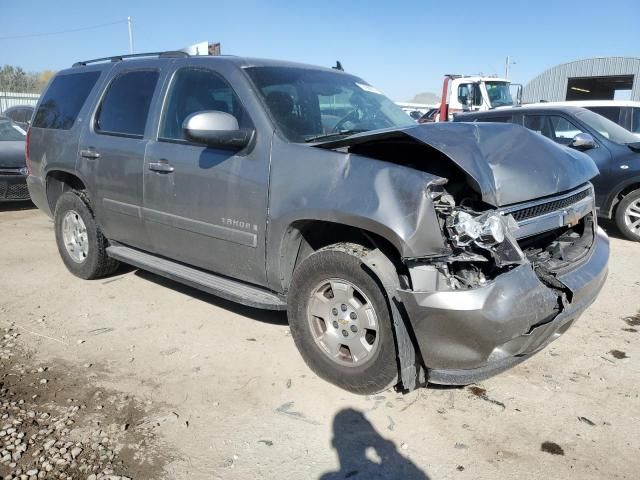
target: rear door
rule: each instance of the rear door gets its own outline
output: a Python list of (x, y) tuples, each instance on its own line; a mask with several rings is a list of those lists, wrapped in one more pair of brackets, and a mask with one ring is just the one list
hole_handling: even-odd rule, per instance
[(79, 169), (83, 171), (85, 176), (92, 179), (91, 196), (97, 218), (107, 238), (148, 250), (150, 245), (142, 219), (142, 176), (145, 150), (148, 140), (146, 133), (150, 109), (162, 78), (161, 67), (167, 62), (151, 61), (137, 62), (135, 68), (122, 61), (113, 71), (109, 83), (96, 103), (90, 123), (81, 136), (79, 148)]
[(194, 59), (180, 62), (170, 82), (158, 128), (157, 139), (150, 142), (147, 151), (144, 173), (144, 218), (156, 252), (182, 262), (253, 283), (266, 284), (265, 261), (265, 239), (268, 191), (270, 136), (256, 132), (253, 143), (239, 152), (194, 143), (185, 139), (182, 129), (183, 122), (188, 115), (200, 111), (223, 111), (236, 117), (241, 128), (253, 128), (254, 124), (243, 104), (237, 92), (226, 79), (233, 76), (238, 82), (242, 78), (232, 67), (225, 65), (211, 67), (206, 63)]

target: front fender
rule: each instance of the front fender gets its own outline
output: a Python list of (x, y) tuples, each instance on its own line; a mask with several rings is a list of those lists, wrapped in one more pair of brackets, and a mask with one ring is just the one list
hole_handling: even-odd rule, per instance
[(415, 169), (358, 155), (313, 148), (303, 145), (274, 142), (272, 157), (268, 228), (267, 235), (267, 271), (271, 286), (281, 285), (280, 259), (284, 242), (292, 225), (300, 221), (317, 220), (353, 227), (377, 234), (393, 244), (402, 257), (412, 257), (441, 254), (445, 247), (433, 205), (427, 193), (428, 184), (441, 181), (441, 178)]

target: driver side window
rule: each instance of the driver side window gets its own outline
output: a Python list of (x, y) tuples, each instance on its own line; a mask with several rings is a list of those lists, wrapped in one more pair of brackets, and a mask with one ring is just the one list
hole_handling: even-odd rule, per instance
[(459, 103), (463, 105), (466, 105), (467, 98), (470, 97), (474, 106), (482, 106), (482, 100), (479, 88), (475, 85), (471, 83), (459, 85), (457, 94)]
[(565, 118), (560, 116), (550, 115), (549, 120), (551, 125), (551, 129), (553, 137), (552, 139), (558, 143), (565, 145), (569, 145), (577, 134), (585, 132), (581, 129)]
[(251, 127), (251, 122), (235, 93), (225, 80), (218, 74), (208, 69), (196, 68), (183, 68), (175, 73), (169, 92), (160, 132), (159, 139), (180, 140), (185, 140), (184, 133), (182, 127), (184, 120), (193, 113), (204, 111), (218, 111), (230, 114), (236, 117), (240, 128)]

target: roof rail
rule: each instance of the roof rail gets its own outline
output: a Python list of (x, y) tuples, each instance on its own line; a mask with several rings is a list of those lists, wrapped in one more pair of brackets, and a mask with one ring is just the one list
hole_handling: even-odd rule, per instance
[(114, 63), (130, 58), (152, 57), (165, 58), (185, 58), (190, 56), (187, 52), (181, 51), (166, 51), (162, 52), (157, 52), (133, 54), (121, 55), (101, 58), (77, 62), (72, 65), (72, 67), (76, 67), (85, 66), (89, 64), (109, 61)]

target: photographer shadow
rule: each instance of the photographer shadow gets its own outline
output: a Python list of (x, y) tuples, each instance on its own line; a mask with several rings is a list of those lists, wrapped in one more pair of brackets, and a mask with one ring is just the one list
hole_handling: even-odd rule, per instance
[(334, 417), (332, 446), (336, 449), (340, 464), (340, 470), (336, 472), (329, 472), (322, 475), (319, 480), (358, 479), (365, 479), (369, 480), (378, 479), (429, 480), (429, 476), (408, 459), (401, 455), (393, 442), (382, 437), (378, 433), (361, 412), (350, 408), (342, 410)]

